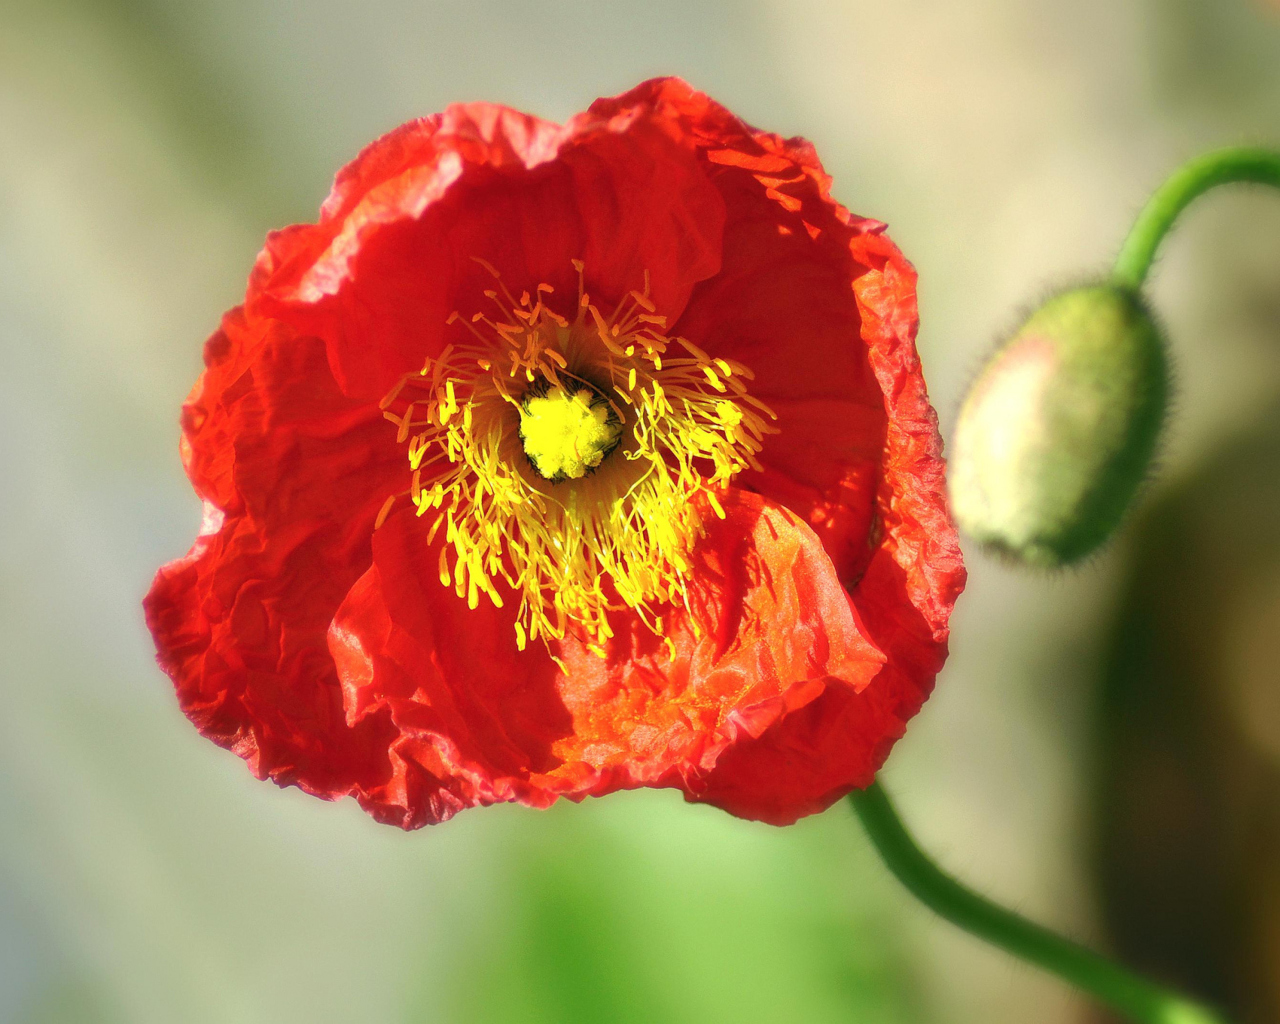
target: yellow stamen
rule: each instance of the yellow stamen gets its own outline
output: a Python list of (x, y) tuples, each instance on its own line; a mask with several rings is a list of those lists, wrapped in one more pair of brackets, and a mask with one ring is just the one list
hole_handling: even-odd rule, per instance
[(745, 391), (748, 369), (728, 359), (713, 358), (686, 339), (667, 337), (646, 290), (632, 293), (606, 318), (581, 287), (582, 265), (575, 261), (580, 286), (575, 320), (569, 321), (546, 306), (553, 289), (544, 284), (516, 299), (502, 286), (487, 293), (498, 313), (449, 318), (457, 330), (471, 332), (472, 340), (460, 338), (399, 382), (382, 404), (407, 445), (417, 514), (435, 516), (426, 543), (445, 525), (438, 576), (474, 609), (483, 594), (500, 608), (499, 582), (519, 596), (515, 627), (517, 647), (575, 632), (601, 657), (612, 634), (608, 613), (627, 607), (661, 637), (666, 605), (685, 605), (691, 551), (702, 530), (699, 494), (716, 516), (725, 516), (716, 494), (742, 469), (754, 466), (774, 413)]

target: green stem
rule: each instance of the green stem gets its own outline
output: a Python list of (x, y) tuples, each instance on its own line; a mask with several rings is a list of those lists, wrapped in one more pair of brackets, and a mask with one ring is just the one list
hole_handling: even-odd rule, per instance
[(1280, 153), (1257, 148), (1242, 147), (1219, 150), (1194, 159), (1173, 173), (1154, 194), (1140, 213), (1122, 247), (1113, 269), (1112, 282), (1136, 291), (1141, 288), (1153, 263), (1159, 245), (1183, 210), (1202, 194), (1219, 185), (1234, 183), (1256, 183), (1280, 188)]
[(1021, 959), (1045, 969), (1140, 1024), (1226, 1024), (1224, 1019), (1208, 1008), (1166, 990), (1130, 972), (1098, 954), (989, 901), (941, 870), (918, 846), (898, 816), (888, 796), (876, 781), (864, 791), (852, 793), (850, 801), (886, 866), (910, 892), (939, 915), (963, 929)]

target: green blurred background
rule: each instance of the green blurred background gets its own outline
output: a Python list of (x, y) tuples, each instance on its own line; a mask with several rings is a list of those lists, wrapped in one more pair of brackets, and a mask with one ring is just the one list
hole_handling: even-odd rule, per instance
[[(668, 793), (633, 793), (542, 812), (494, 807), (412, 835), (375, 825), (351, 801), (333, 806), (253, 780), (239, 760), (193, 733), (154, 662), (138, 604), (157, 565), (186, 551), (199, 517), (176, 454), (178, 405), (199, 371), (200, 343), (235, 302), (266, 230), (313, 217), (335, 169), (378, 133), (458, 99), (498, 100), (556, 120), (655, 73), (679, 73), (761, 127), (814, 140), (846, 206), (884, 220), (921, 273), (921, 355), (947, 433), (965, 384), (996, 336), (1047, 288), (1104, 266), (1146, 193), (1180, 160), (1218, 143), (1280, 142), (1280, 10), (1263, 0), (894, 0), (648, 0), (472, 0), (453, 4), (404, 0), (0, 0), (0, 1022), (448, 1022), (868, 1022), (1082, 1022), (1100, 1019), (1075, 995), (929, 918), (886, 877), (844, 805), (784, 831), (736, 820)], [(1280, 1020), (1280, 201), (1243, 191), (1208, 199), (1188, 217), (1153, 282), (1182, 383), (1159, 474), (1121, 540), (1084, 569), (1057, 578), (1017, 575), (970, 551), (971, 585), (956, 613), (951, 663), (884, 775), (921, 838), (950, 868), (1013, 906), (1234, 1007), (1247, 1022)]]

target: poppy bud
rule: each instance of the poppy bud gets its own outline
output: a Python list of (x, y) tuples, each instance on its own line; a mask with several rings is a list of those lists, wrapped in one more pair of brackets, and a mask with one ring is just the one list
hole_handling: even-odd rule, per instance
[(1025, 564), (1054, 568), (1081, 559), (1105, 541), (1119, 522), (1150, 466), (1166, 407), (1168, 379), (1163, 340), (1151, 314), (1135, 291), (1109, 284), (1068, 289), (1047, 301), (998, 349), (970, 389), (959, 415), (951, 464), (951, 501), (958, 525), (984, 545)]

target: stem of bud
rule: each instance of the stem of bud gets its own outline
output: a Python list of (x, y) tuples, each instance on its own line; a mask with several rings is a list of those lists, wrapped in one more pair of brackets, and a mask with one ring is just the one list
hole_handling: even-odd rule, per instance
[(1132, 227), (1115, 262), (1111, 282), (1134, 291), (1141, 289), (1152, 265), (1159, 246), (1181, 213), (1198, 197), (1216, 186), (1235, 183), (1254, 183), (1280, 188), (1280, 153), (1259, 148), (1239, 147), (1215, 151), (1192, 160), (1173, 173), (1148, 201)]

